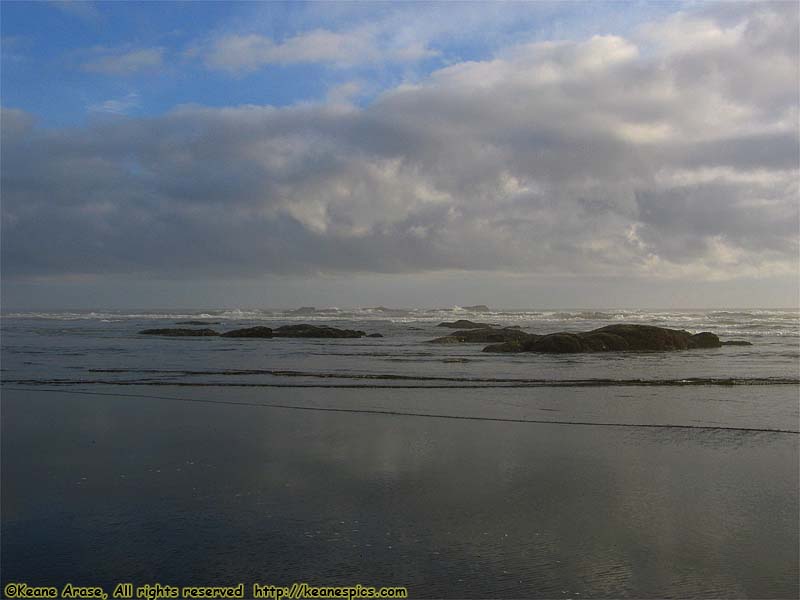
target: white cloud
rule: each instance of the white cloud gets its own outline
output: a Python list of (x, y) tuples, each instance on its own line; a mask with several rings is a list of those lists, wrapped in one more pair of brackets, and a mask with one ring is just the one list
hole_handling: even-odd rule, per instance
[(363, 86), (360, 82), (354, 81), (350, 81), (333, 87), (327, 92), (327, 102), (332, 105), (347, 105), (351, 104), (352, 100), (358, 96), (363, 92)]
[(729, 26), (710, 18), (700, 18), (683, 12), (679, 12), (660, 22), (646, 24), (641, 27), (639, 32), (641, 39), (658, 46), (662, 50), (672, 54), (688, 52), (735, 48), (741, 41), (746, 26), (746, 22), (738, 22)]
[(139, 107), (140, 103), (140, 94), (133, 92), (121, 98), (111, 99), (98, 103), (91, 104), (87, 107), (88, 111), (100, 113), (115, 114), (119, 115), (126, 114), (134, 109)]
[[(447, 269), (625, 277), (726, 280), (745, 276), (795, 276), (798, 269), (798, 49), (787, 22), (797, 29), (797, 10), (769, 4), (733, 15), (702, 14), (697, 23), (684, 21), (693, 43), (661, 36), (655, 52), (644, 39), (604, 36), (573, 42), (544, 42), (511, 47), (489, 60), (457, 63), (415, 84), (393, 88), (362, 109), (346, 101), (358, 89), (350, 84), (332, 93), (329, 104), (292, 106), (184, 107), (158, 117), (107, 122), (68, 132), (37, 130), (14, 112), (2, 147), (4, 272), (23, 276), (82, 271), (223, 274), (338, 272), (422, 273)], [(230, 69), (254, 68), (265, 60), (316, 60), (327, 52), (345, 61), (353, 47), (323, 35), (275, 45), (254, 37), (226, 59)], [(730, 43), (703, 43), (709, 20), (722, 30), (745, 31)], [(771, 9), (782, 11), (781, 19), (764, 14)]]
[(100, 55), (85, 62), (82, 66), (85, 71), (117, 76), (129, 75), (137, 72), (155, 70), (160, 68), (163, 64), (163, 58), (164, 52), (163, 48), (145, 48), (139, 49), (122, 51), (100, 50)]
[(226, 35), (215, 40), (206, 54), (205, 63), (211, 68), (235, 72), (251, 71), (272, 64), (324, 63), (342, 66), (347, 66), (379, 61), (402, 62), (414, 62), (436, 54), (417, 42), (405, 46), (388, 48), (381, 48), (375, 32), (371, 27), (343, 32), (336, 32), (323, 29), (308, 31), (290, 38), (280, 43), (260, 34)]
[(100, 20), (101, 16), (94, 3), (87, 0), (50, 0), (49, 4), (66, 13), (73, 15), (90, 22), (95, 22)]

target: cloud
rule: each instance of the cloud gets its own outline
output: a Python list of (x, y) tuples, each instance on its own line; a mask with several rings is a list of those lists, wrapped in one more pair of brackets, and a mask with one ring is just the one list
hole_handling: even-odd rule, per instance
[(363, 85), (357, 81), (350, 81), (335, 86), (328, 90), (326, 97), (327, 101), (330, 105), (339, 105), (343, 104), (347, 105), (351, 104), (353, 100), (363, 93)]
[[(355, 85), (332, 91), (330, 103), (292, 106), (179, 107), (162, 116), (98, 122), (74, 130), (39, 129), (24, 112), (4, 110), (2, 168), (2, 256), (4, 277), (140, 273), (177, 277), (251, 277), (269, 273), (424, 273), (449, 269), (601, 277), (680, 278), (693, 281), (798, 276), (798, 83), (797, 8), (762, 3), (743, 10), (680, 16), (691, 40), (677, 39), (673, 22), (652, 23), (634, 36), (595, 36), (584, 40), (529, 43), (507, 48), (488, 60), (453, 63), (415, 84), (399, 85), (361, 109), (345, 101)], [(253, 39), (249, 47), (281, 60), (322, 56), (311, 42), (274, 46)], [(702, 34), (714, 26), (723, 34)]]
[(369, 27), (345, 32), (335, 32), (324, 29), (308, 31), (278, 43), (265, 36), (257, 34), (237, 35), (226, 35), (215, 40), (204, 58), (208, 67), (233, 72), (243, 72), (250, 71), (272, 64), (324, 63), (345, 66), (381, 61), (398, 62), (414, 62), (433, 56), (435, 52), (416, 42), (402, 47), (381, 48), (376, 37), (376, 32)]
[(86, 21), (95, 22), (99, 21), (101, 17), (100, 13), (93, 2), (86, 0), (50, 0), (49, 4), (54, 7), (68, 14), (76, 16)]
[(120, 115), (128, 113), (140, 105), (140, 94), (133, 92), (121, 98), (107, 100), (102, 102), (89, 105), (87, 108), (89, 112), (103, 113)]
[(85, 71), (115, 76), (122, 76), (144, 71), (158, 70), (163, 64), (164, 48), (144, 48), (140, 49), (122, 51), (102, 50), (102, 55), (87, 61), (81, 66)]

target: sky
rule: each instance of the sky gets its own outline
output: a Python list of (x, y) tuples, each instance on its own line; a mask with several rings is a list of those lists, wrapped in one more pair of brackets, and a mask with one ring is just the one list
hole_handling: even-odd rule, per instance
[(797, 2), (486, 2), (476, 3), (374, 2), (3, 2), (0, 6), (0, 296), (5, 309), (347, 306), (454, 306), (601, 308), (797, 307), (800, 302), (800, 130), (800, 22)]

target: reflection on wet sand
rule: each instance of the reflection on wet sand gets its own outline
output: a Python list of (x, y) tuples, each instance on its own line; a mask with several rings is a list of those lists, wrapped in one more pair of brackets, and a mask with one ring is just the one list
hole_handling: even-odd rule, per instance
[[(407, 586), (414, 597), (706, 596), (795, 597), (798, 587), (798, 435), (790, 434), (602, 427), (430, 419), (368, 414), (265, 410), (247, 406), (166, 402), (154, 399), (30, 391), (3, 393), (3, 578), (48, 583), (80, 580), (108, 585), (123, 580), (177, 584), (227, 584), (240, 581), (306, 582), (329, 585), (359, 582)], [(330, 406), (343, 391), (305, 390), (306, 400)], [(258, 391), (262, 402), (297, 401), (284, 390)], [(238, 390), (205, 390), (206, 399), (237, 400)], [(415, 392), (421, 404), (453, 402), (432, 392)], [(379, 392), (349, 402), (381, 405)]]

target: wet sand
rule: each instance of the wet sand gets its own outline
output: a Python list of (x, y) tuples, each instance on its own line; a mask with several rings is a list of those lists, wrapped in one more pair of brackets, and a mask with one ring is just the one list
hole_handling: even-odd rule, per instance
[[(149, 392), (94, 387), (91, 395), (35, 390), (2, 390), (2, 580), (41, 585), (104, 585), (109, 593), (116, 582), (215, 585), (307, 582), (318, 585), (406, 585), (412, 597), (717, 597), (790, 598), (798, 596), (798, 435), (739, 430), (590, 426), (446, 419), (269, 408), (102, 394)], [(387, 390), (159, 389), (148, 393), (219, 402), (247, 401), (379, 409), (396, 404)], [(475, 399), (459, 400), (460, 391), (404, 390), (405, 406), (477, 412)], [(520, 392), (469, 391), (495, 407), (485, 415), (519, 416)], [(690, 411), (692, 395), (727, 394), (727, 390), (664, 390)], [(628, 423), (664, 422), (657, 412), (627, 415)], [(598, 390), (561, 390), (563, 404)], [(727, 425), (736, 426), (736, 402), (729, 402)], [(695, 419), (697, 426), (712, 426), (709, 416)], [(599, 421), (609, 414), (599, 411), (587, 419)], [(548, 418), (545, 402), (535, 412)]]

